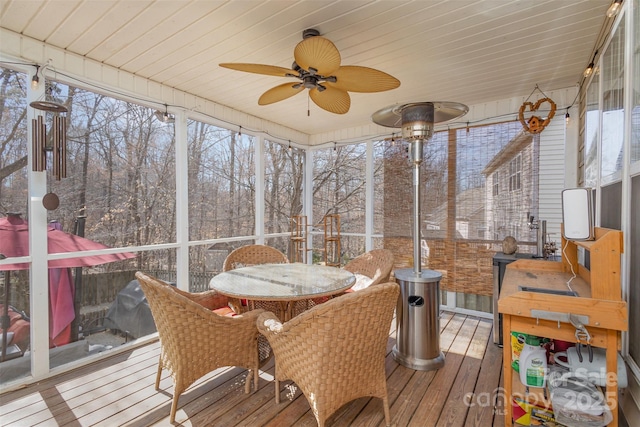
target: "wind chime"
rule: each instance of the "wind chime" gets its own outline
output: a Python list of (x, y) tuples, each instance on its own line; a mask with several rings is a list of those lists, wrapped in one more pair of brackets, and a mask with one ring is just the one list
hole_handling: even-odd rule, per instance
[[(47, 127), (46, 118), (41, 114), (32, 120), (32, 171), (45, 171), (47, 168), (47, 152), (52, 152), (52, 174), (58, 181), (67, 176), (66, 157), (66, 115), (60, 115), (69, 111), (66, 107), (57, 103), (45, 101), (35, 101), (29, 104), (33, 109), (53, 113), (51, 124), (51, 129), (47, 133)], [(55, 193), (49, 192), (43, 197), (43, 204), (47, 210), (55, 210), (59, 204), (59, 199)]]

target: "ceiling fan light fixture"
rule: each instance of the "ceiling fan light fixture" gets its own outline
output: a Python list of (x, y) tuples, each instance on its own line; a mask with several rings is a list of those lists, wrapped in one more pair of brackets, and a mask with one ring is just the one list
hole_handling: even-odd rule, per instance
[(308, 75), (303, 78), (303, 83), (302, 83), (305, 88), (310, 89), (317, 87), (318, 83), (317, 82), (317, 78), (311, 75)]

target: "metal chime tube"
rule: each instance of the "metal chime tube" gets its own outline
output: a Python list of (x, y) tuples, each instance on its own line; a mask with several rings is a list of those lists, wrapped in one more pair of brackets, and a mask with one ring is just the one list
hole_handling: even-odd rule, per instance
[(40, 171), (45, 171), (47, 166), (46, 161), (46, 124), (44, 120), (43, 116), (38, 116), (39, 134), (39, 143), (40, 149), (39, 153), (40, 159)]
[(39, 157), (38, 152), (39, 154), (38, 147), (38, 139), (37, 134), (38, 132), (37, 121), (36, 119), (32, 119), (32, 157), (32, 171), (38, 171), (38, 161)]
[(60, 147), (61, 163), (60, 167), (61, 171), (61, 177), (66, 179), (67, 175), (66, 160), (67, 155), (66, 150), (66, 117), (60, 117)]
[(60, 137), (59, 130), (59, 116), (53, 116), (52, 133), (53, 159), (53, 174), (56, 179), (60, 181), (60, 152), (59, 141)]

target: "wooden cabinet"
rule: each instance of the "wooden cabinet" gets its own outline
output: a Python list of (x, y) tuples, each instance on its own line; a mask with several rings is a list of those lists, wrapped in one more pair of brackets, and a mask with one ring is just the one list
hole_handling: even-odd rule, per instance
[[(569, 315), (580, 320), (591, 336), (591, 346), (606, 348), (606, 364), (608, 372), (617, 372), (617, 352), (620, 347), (620, 332), (628, 329), (628, 314), (626, 302), (622, 300), (620, 278), (620, 255), (623, 251), (621, 231), (596, 227), (594, 241), (562, 241), (561, 252), (562, 262), (535, 260), (517, 260), (507, 266), (498, 303), (498, 311), (503, 314), (503, 369), (505, 393), (505, 425), (512, 425), (511, 397), (514, 389), (514, 377), (511, 365), (511, 343), (510, 336), (513, 331), (567, 341), (576, 341), (575, 328), (570, 322)], [(618, 426), (617, 383), (612, 381), (606, 386), (606, 397), (615, 420), (609, 426)], [(578, 262), (579, 250), (587, 251), (590, 262), (588, 268)], [(570, 296), (545, 293), (539, 291), (563, 291), (574, 290), (578, 296)], [(523, 287), (531, 290), (522, 291)]]

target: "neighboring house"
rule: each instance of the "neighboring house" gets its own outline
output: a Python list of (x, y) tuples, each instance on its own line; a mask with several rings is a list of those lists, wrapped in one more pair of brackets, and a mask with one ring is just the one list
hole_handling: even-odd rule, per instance
[[(483, 187), (478, 187), (463, 191), (456, 195), (456, 238), (469, 239), (483, 239), (487, 238), (486, 234), (485, 213), (485, 192)], [(426, 212), (425, 217), (425, 221), (422, 225), (424, 237), (429, 239), (440, 238), (444, 239), (447, 235), (445, 231), (447, 226), (448, 204), (446, 201), (431, 212)]]
[(537, 153), (537, 136), (522, 131), (507, 144), (487, 165), (482, 172), (486, 179), (485, 193), (486, 197), (486, 222), (488, 229), (486, 239), (501, 240), (508, 236), (512, 236), (519, 241), (529, 241), (532, 233), (527, 224), (529, 215), (533, 215), (538, 220), (538, 210)]

